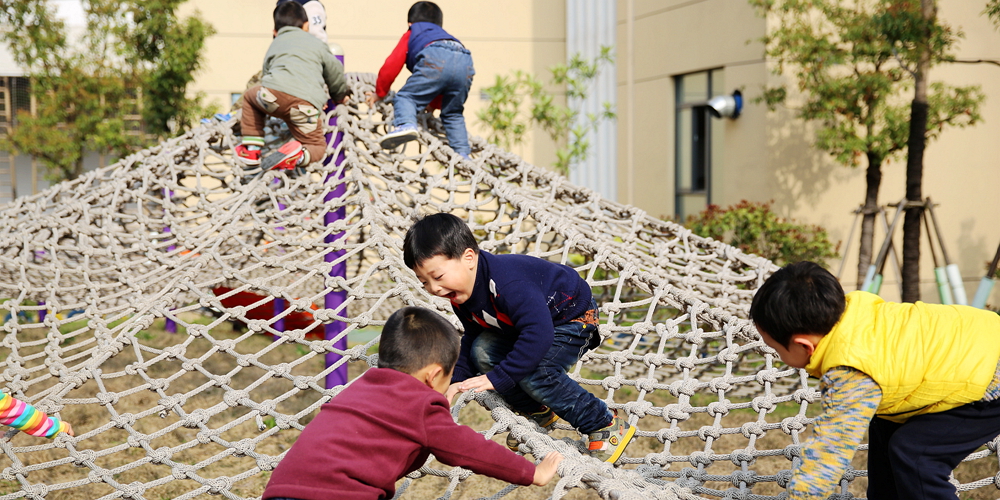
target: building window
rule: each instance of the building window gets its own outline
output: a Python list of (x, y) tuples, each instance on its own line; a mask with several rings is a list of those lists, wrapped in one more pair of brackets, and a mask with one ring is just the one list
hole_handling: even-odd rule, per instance
[(722, 68), (675, 77), (676, 101), (675, 216), (680, 221), (705, 209), (711, 201), (711, 194), (713, 159), (722, 157), (718, 153), (721, 142), (723, 121), (713, 120), (706, 103), (712, 96), (722, 94), (724, 85)]
[(32, 112), (31, 106), (30, 83), (29, 79), (24, 77), (0, 77), (0, 135), (9, 134), (17, 122), (17, 114), (20, 112)]

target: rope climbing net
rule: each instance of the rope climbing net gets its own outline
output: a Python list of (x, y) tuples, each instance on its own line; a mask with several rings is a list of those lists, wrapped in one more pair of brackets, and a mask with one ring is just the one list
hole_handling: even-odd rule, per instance
[[(400, 305), (418, 305), (438, 310), (458, 325), (446, 300), (427, 294), (402, 261), (402, 238), (414, 215), (446, 211), (466, 219), (488, 252), (528, 254), (573, 266), (591, 285), (600, 308), (602, 345), (586, 355), (570, 374), (638, 427), (636, 438), (616, 467), (585, 455), (583, 437), (561, 422), (549, 434), (509, 410), (494, 393), (461, 396), (452, 411), (490, 438), (510, 431), (521, 443), (521, 453), (540, 456), (555, 449), (566, 456), (553, 499), (581, 488), (607, 499), (776, 498), (783, 490), (820, 397), (803, 372), (785, 367), (761, 341), (745, 318), (753, 292), (775, 265), (570, 184), (566, 179), (474, 138), (474, 160), (463, 160), (443, 143), (440, 122), (423, 115), (420, 139), (398, 152), (381, 151), (377, 139), (391, 120), (392, 106), (381, 103), (370, 110), (358, 97), (374, 86), (374, 74), (351, 74), (354, 101), (330, 111), (330, 162), (298, 172), (260, 172), (231, 157), (238, 140), (236, 120), (213, 120), (184, 135), (0, 209), (0, 314), (5, 315), (1, 362), (3, 390), (73, 423), (78, 434), (46, 441), (9, 430), (0, 439), (0, 500), (19, 498), (186, 499), (216, 494), (231, 499), (259, 498), (268, 475), (316, 411), (345, 387), (329, 383), (333, 374), (347, 370), (352, 379), (374, 363), (378, 327)], [(426, 498), (420, 484), (434, 483), (433, 496), (450, 497), (475, 478), (470, 472), (431, 461), (400, 484), (400, 498)], [(961, 491), (997, 484), (996, 440), (960, 468)], [(852, 498), (865, 471), (850, 469), (836, 498)], [(490, 498), (519, 495), (516, 487), (493, 482), (484, 485)], [(238, 306), (229, 301), (239, 296), (255, 298)]]

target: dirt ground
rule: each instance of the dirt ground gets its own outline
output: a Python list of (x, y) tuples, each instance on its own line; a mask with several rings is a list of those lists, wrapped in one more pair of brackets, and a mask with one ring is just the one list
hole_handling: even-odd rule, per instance
[[(1, 447), (14, 447), (29, 472), (26, 479), (33, 484), (42, 483), (54, 489), (47, 498), (63, 500), (90, 500), (117, 492), (110, 484), (128, 485), (141, 491), (144, 498), (159, 500), (179, 498), (219, 498), (197, 490), (203, 483), (187, 478), (175, 478), (170, 467), (148, 461), (149, 451), (173, 448), (172, 462), (194, 466), (196, 473), (206, 481), (241, 497), (256, 497), (262, 493), (270, 473), (264, 472), (237, 478), (255, 466), (252, 456), (234, 456), (232, 449), (207, 439), (198, 430), (177, 425), (178, 416), (171, 414), (163, 418), (151, 410), (157, 406), (158, 394), (148, 390), (128, 392), (142, 381), (130, 371), (140, 357), (148, 361), (150, 354), (135, 346), (159, 349), (178, 345), (188, 339), (183, 330), (175, 336), (164, 332), (161, 319), (148, 331), (137, 334), (137, 342), (102, 364), (104, 390), (122, 396), (110, 405), (74, 404), (71, 397), (91, 397), (101, 391), (94, 380), (70, 394), (61, 415), (73, 424), (80, 439), (75, 447), (108, 452), (94, 461), (103, 473), (72, 464), (66, 449), (37, 450), (46, 441), (20, 433), (0, 439)], [(300, 345), (273, 346), (268, 336), (242, 335), (223, 323), (209, 332), (218, 340), (235, 340), (235, 350), (244, 353), (267, 353), (259, 360), (269, 365), (306, 360), (291, 370), (298, 374), (312, 374), (323, 370), (323, 358)], [(166, 360), (150, 365), (146, 377), (169, 379), (169, 394), (190, 394), (184, 409), (211, 408), (224, 399), (225, 391), (209, 382), (204, 375), (179, 362)], [(184, 347), (187, 359), (199, 359), (201, 368), (212, 374), (232, 374), (230, 387), (242, 389), (260, 381), (267, 372), (253, 366), (244, 367), (232, 357), (212, 351), (212, 344), (201, 337)], [(231, 444), (262, 436), (247, 408), (240, 407), (225, 409), (208, 420), (208, 427), (221, 430), (219, 438)], [(292, 384), (276, 379), (253, 388), (251, 397), (255, 402), (285, 398), (278, 407), (286, 414), (302, 411), (318, 398), (314, 391), (302, 391), (287, 397)], [(451, 499), (470, 499), (493, 495), (505, 487), (506, 483), (476, 475), (458, 486)], [(440, 497), (448, 488), (448, 478), (426, 477), (413, 482), (402, 499), (430, 499)], [(254, 452), (274, 456), (289, 448), (300, 432), (288, 428), (256, 443)], [(962, 465), (956, 476), (964, 482), (992, 477), (997, 471), (996, 455)], [(488, 429), (493, 422), (487, 411), (473, 403), (463, 410), (459, 421), (480, 430)], [(664, 451), (664, 445), (654, 437), (640, 437), (629, 446), (625, 456), (640, 457)], [(756, 450), (780, 450), (792, 442), (780, 429), (766, 432), (756, 443)], [(711, 446), (713, 453), (727, 453), (747, 446), (747, 438), (739, 433), (720, 436)], [(784, 456), (758, 458), (751, 468), (759, 475), (769, 475), (790, 467)], [(0, 496), (20, 491), (19, 484), (10, 473), (11, 461), (4, 455), (0, 456)], [(705, 450), (705, 441), (697, 436), (671, 443), (671, 455), (684, 455)], [(736, 410), (723, 417), (722, 427), (738, 430), (743, 423), (757, 421), (758, 414), (750, 410)], [(547, 487), (518, 488), (504, 497), (512, 500), (550, 497), (555, 481)], [(690, 431), (712, 426), (715, 420), (706, 413), (694, 413), (678, 427)], [(963, 500), (985, 500), (998, 496), (993, 485), (959, 495)], [(639, 421), (639, 430), (657, 431), (670, 425), (662, 417), (648, 416)], [(772, 423), (797, 413), (798, 405), (781, 405), (765, 418)], [(738, 467), (727, 461), (716, 461), (706, 469), (711, 474), (727, 475)], [(654, 393), (644, 398), (659, 407), (678, 402), (671, 394)], [(594, 490), (576, 488), (563, 498), (575, 500), (600, 498)], [(755, 485), (753, 492), (759, 495), (776, 495), (781, 490), (773, 481)], [(133, 417), (132, 434), (110, 423), (124, 415)], [(866, 478), (859, 478), (849, 488), (855, 496), (864, 496)], [(368, 365), (357, 361), (349, 366), (351, 379), (360, 375)], [(862, 451), (853, 461), (856, 468), (865, 469), (866, 455)], [(726, 481), (705, 485), (722, 491), (733, 486)], [(141, 434), (148, 438), (149, 448), (145, 450), (134, 437)], [(556, 430), (554, 436), (579, 437), (574, 431)], [(667, 470), (680, 471), (691, 463), (675, 463)], [(191, 318), (190, 322), (207, 323), (212, 319)], [(503, 444), (505, 433), (493, 438)], [(619, 390), (615, 397), (630, 397)], [(811, 417), (818, 405), (810, 405)], [(198, 446), (199, 438), (208, 443)]]

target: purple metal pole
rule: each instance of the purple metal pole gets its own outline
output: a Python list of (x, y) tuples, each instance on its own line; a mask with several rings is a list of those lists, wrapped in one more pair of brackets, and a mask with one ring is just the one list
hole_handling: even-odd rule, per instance
[[(38, 310), (38, 322), (43, 323), (46, 317), (47, 310), (44, 308), (47, 302), (43, 301), (38, 301), (38, 305), (44, 307)], [(33, 253), (33, 258), (35, 262), (41, 260), (46, 254), (45, 250), (35, 250)]]
[[(326, 376), (325, 385), (327, 389), (346, 384), (348, 380), (347, 363), (334, 370)], [(343, 174), (338, 177), (336, 173), (332, 173), (325, 179), (326, 183), (336, 182), (336, 186), (324, 198), (325, 202), (343, 196), (346, 192)], [(346, 300), (346, 290), (329, 292), (325, 297), (324, 307), (329, 310), (334, 310), (341, 306)], [(341, 321), (332, 321), (324, 326), (324, 339), (332, 340), (346, 329), (346, 324)], [(324, 217), (324, 223), (328, 226), (344, 218), (346, 214), (346, 207), (340, 207), (335, 211), (326, 213)], [(346, 263), (342, 261), (333, 265), (330, 271), (330, 277), (346, 277)], [(326, 134), (326, 141), (335, 149), (339, 146), (344, 137), (342, 132)], [(325, 262), (333, 262), (345, 256), (346, 250), (338, 250), (328, 253), (325, 257)], [(327, 352), (325, 356), (326, 367), (330, 367), (343, 357), (339, 354)], [(325, 165), (332, 161), (337, 166), (341, 166), (346, 158), (342, 150), (336, 157), (330, 156), (324, 161)], [(340, 350), (346, 350), (348, 346), (346, 335), (335, 343), (333, 347)], [(344, 232), (327, 235), (324, 242), (332, 243), (343, 237)], [(337, 126), (337, 119), (335, 115), (329, 119), (329, 126)], [(337, 104), (330, 100), (327, 107), (332, 110)], [(343, 64), (344, 60), (343, 55), (336, 55)]]
[[(285, 302), (281, 297), (274, 297), (272, 304), (272, 317), (276, 317), (286, 309)], [(285, 322), (283, 317), (276, 320), (273, 326), (276, 331), (281, 332), (285, 332)], [(283, 211), (286, 207), (284, 204), (279, 202), (278, 207), (279, 211)], [(281, 181), (276, 178), (272, 184), (280, 185)], [(282, 232), (285, 228), (282, 226), (275, 228)], [(277, 335), (272, 339), (277, 341)]]
[[(169, 318), (165, 318), (165, 330), (172, 334), (177, 334), (177, 326), (176, 322)], [(164, 193), (168, 199), (172, 197), (173, 192), (164, 187)], [(164, 228), (164, 233), (168, 234), (172, 232), (169, 226)], [(174, 245), (170, 245), (168, 248), (168, 252), (172, 251), (177, 247)]]
[[(285, 303), (283, 299), (276, 297), (273, 301), (273, 317), (277, 316), (285, 310)], [(285, 332), (284, 317), (283, 317), (276, 320), (274, 324), (274, 329), (279, 332)], [(277, 340), (276, 336), (273, 340)]]

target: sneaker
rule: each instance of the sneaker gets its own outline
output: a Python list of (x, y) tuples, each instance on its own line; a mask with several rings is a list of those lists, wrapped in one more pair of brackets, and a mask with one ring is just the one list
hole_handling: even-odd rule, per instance
[(300, 141), (291, 140), (280, 147), (276, 152), (269, 155), (263, 159), (262, 168), (264, 170), (276, 169), (281, 170), (291, 170), (295, 168), (300, 158), (305, 154)]
[(234, 150), (235, 155), (245, 164), (251, 166), (255, 166), (260, 164), (260, 158), (261, 150), (250, 150), (246, 145), (240, 144)]
[(621, 418), (615, 413), (612, 423), (608, 427), (589, 433), (589, 449), (591, 456), (606, 462), (613, 463), (618, 460), (631, 440), (635, 432), (635, 427), (629, 425), (627, 421)]
[(416, 127), (413, 125), (403, 125), (393, 130), (395, 131), (386, 134), (380, 139), (380, 144), (383, 149), (393, 149), (407, 142), (417, 139), (418, 135)]
[[(519, 415), (523, 416), (536, 423), (536, 424), (544, 429), (548, 429), (556, 423), (559, 418), (551, 409), (544, 405), (541, 411), (534, 413), (527, 413), (516, 411)], [(520, 443), (512, 434), (508, 434), (506, 440), (506, 444), (509, 449), (516, 452)]]

